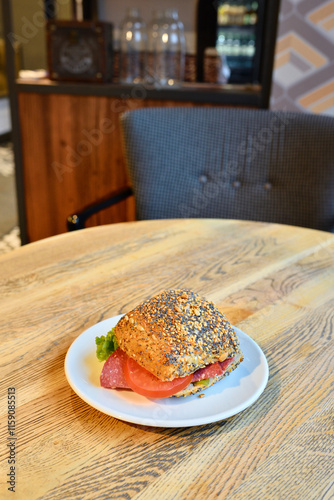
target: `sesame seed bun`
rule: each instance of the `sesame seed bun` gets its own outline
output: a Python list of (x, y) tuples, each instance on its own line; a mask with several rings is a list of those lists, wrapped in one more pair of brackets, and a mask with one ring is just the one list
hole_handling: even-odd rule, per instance
[(229, 367), (228, 372), (232, 371), (240, 362), (242, 358), (237, 337), (232, 327), (226, 318), (213, 303), (191, 291), (182, 289), (163, 291), (157, 295), (145, 301), (120, 319), (114, 330), (119, 346), (128, 356), (133, 358), (142, 366), (162, 381), (167, 381), (193, 373), (197, 370), (217, 361), (223, 361), (227, 358), (236, 357), (235, 361)]

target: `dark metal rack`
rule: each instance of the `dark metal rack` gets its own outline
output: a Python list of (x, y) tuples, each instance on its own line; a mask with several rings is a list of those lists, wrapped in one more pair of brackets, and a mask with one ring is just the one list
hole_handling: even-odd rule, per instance
[(6, 65), (11, 114), (12, 134), (13, 147), (14, 151), (15, 171), (17, 202), (18, 215), (20, 230), (21, 241), (23, 245), (28, 242), (26, 226), (25, 199), (23, 177), (23, 171), (22, 152), (20, 140), (20, 128), (18, 106), (18, 99), (16, 85), (16, 65), (14, 48), (9, 39), (8, 34), (13, 33), (13, 25), (11, 0), (2, 0), (3, 25), (6, 50)]

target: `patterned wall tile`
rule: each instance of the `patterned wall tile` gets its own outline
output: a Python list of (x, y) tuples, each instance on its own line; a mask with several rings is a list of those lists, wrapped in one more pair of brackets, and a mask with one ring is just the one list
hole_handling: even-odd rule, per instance
[(275, 60), (271, 105), (272, 109), (295, 110), (334, 115), (334, 92), (333, 88), (334, 82), (334, 0), (282, 0), (280, 14)]
[(332, 80), (321, 85), (317, 88), (305, 94), (299, 98), (299, 102), (301, 106), (313, 112), (318, 113), (325, 113), (334, 115), (334, 77)]

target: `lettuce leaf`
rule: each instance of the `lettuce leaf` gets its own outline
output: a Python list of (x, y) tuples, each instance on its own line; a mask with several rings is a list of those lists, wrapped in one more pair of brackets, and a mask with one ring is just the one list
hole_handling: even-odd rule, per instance
[(106, 336), (96, 337), (95, 340), (97, 348), (96, 349), (96, 355), (99, 361), (106, 361), (111, 354), (118, 348), (117, 340), (114, 334), (114, 328), (108, 332)]
[(201, 379), (203, 380), (193, 382), (193, 385), (198, 386), (198, 385), (202, 385), (207, 386), (209, 384), (210, 380), (211, 379)]

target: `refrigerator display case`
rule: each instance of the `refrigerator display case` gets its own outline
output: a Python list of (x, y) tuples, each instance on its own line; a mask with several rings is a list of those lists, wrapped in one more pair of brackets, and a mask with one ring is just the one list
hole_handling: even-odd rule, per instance
[(206, 58), (215, 55), (217, 61), (222, 61), (227, 67), (227, 77), (224, 83), (237, 84), (254, 84), (267, 85), (271, 82), (279, 8), (279, 0), (255, 0), (251, 1), (239, 0), (199, 0), (197, 11), (197, 80), (201, 82), (208, 81), (205, 72)]

